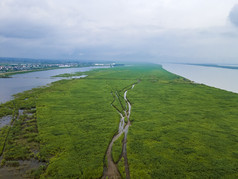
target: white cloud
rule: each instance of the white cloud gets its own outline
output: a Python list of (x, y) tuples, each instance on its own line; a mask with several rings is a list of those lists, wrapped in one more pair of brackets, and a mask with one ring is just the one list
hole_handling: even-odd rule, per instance
[(236, 26), (238, 27), (238, 4), (236, 4), (232, 9), (229, 15), (229, 18), (232, 23)]
[[(233, 52), (231, 46), (237, 47), (237, 32), (228, 22), (228, 17), (232, 8), (236, 4), (236, 0), (131, 0), (70, 0), (66, 1), (58, 0), (0, 0), (0, 40), (0, 56), (6, 56), (17, 55), (37, 57), (44, 53), (44, 57), (66, 57), (71, 54), (82, 54), (78, 57), (91, 58), (112, 59), (116, 56), (126, 59), (132, 58), (132, 56), (145, 58), (146, 55), (151, 58), (169, 58), (188, 59), (209, 58), (215, 60), (223, 59), (226, 55), (232, 59), (236, 57), (236, 53)], [(219, 49), (218, 53), (215, 49)]]

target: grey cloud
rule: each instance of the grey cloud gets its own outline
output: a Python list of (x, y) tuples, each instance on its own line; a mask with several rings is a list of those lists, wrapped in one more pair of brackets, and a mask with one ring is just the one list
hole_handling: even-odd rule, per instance
[(0, 36), (2, 36), (6, 38), (11, 38), (30, 39), (34, 39), (46, 37), (51, 33), (51, 31), (50, 27), (43, 25), (37, 24), (37, 21), (36, 23), (24, 21), (10, 21), (8, 22), (0, 22)]
[[(110, 60), (116, 59), (121, 60), (129, 60), (148, 61), (148, 59), (155, 61), (159, 59), (170, 60), (176, 59), (180, 60), (183, 59), (191, 60), (200, 58), (203, 59), (217, 59), (229, 57), (237, 57), (237, 41), (238, 33), (236, 27), (227, 26), (227, 14), (235, 4), (233, 0), (220, 1), (214, 0), (207, 1), (203, 0), (181, 1), (151, 0), (149, 4), (146, 0), (134, 0), (128, 1), (122, 0), (118, 0), (117, 3), (107, 0), (91, 0), (87, 1), (79, 0), (60, 1), (54, 0), (49, 1), (45, 0), (26, 0), (22, 1), (16, 0), (1, 0), (0, 7), (0, 56), (26, 57), (41, 58), (75, 58), (93, 60), (97, 59), (101, 60), (105, 59)], [(230, 12), (229, 20), (238, 27), (238, 4)], [(198, 1), (200, 5), (195, 12), (194, 8)], [(214, 6), (212, 12), (208, 10)], [(201, 11), (208, 13), (201, 14)]]
[(229, 15), (229, 19), (234, 25), (238, 27), (238, 4), (236, 4), (232, 9)]

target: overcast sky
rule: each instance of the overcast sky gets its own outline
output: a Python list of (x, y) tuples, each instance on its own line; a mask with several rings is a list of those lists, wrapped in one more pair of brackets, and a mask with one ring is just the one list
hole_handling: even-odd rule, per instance
[(197, 63), (201, 62), (214, 63), (238, 63), (238, 0), (66, 0), (0, 0), (0, 56), (5, 57), (51, 58), (63, 58), (91, 60), (125, 60), (140, 61), (163, 62), (192, 62)]

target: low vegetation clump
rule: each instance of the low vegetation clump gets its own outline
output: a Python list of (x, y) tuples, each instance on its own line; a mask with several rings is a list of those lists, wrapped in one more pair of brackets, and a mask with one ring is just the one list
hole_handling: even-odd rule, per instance
[(119, 162), (118, 162), (117, 166), (122, 178), (126, 178), (126, 175), (124, 161), (125, 163), (123, 156)]
[(122, 149), (124, 136), (124, 132), (114, 143), (112, 149), (112, 153), (113, 161), (117, 163), (119, 160), (122, 154)]
[[(2, 108), (7, 108), (10, 112), (6, 115), (12, 114), (12, 120), (10, 124), (0, 129), (0, 143), (1, 155), (2, 159), (0, 165), (7, 167), (16, 167), (16, 171), (23, 169), (23, 171), (25, 166), (19, 166), (21, 165), (20, 161), (28, 161), (33, 159), (37, 161), (37, 155), (39, 151), (38, 129), (36, 117), (36, 106), (35, 102), (36, 96), (36, 92), (37, 94), (43, 89), (34, 90), (18, 94), (15, 99), (9, 102), (5, 103), (5, 105), (2, 104)], [(1, 179), (1, 174), (0, 177)]]
[(8, 134), (9, 128), (9, 126), (5, 126), (1, 128), (0, 131), (0, 154), (2, 155), (4, 149), (4, 145), (6, 140), (6, 138)]
[(81, 76), (87, 74), (84, 72), (77, 72), (75, 73), (66, 73), (53, 76), (54, 77), (70, 77), (77, 76)]
[(37, 133), (36, 118), (32, 118), (35, 116), (28, 117), (30, 116), (24, 115), (19, 117), (19, 119), (16, 119), (13, 126), (10, 129), (6, 143), (5, 150), (3, 155), (4, 159), (9, 160), (16, 160), (14, 159), (20, 160), (24, 160), (29, 159), (34, 155), (33, 151), (37, 151), (38, 149)]

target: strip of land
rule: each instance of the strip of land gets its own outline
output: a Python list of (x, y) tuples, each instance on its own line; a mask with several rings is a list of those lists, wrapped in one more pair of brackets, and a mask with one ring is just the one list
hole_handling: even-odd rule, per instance
[(197, 66), (212, 67), (219, 68), (232, 69), (237, 70), (238, 69), (238, 65), (231, 65), (227, 66), (229, 65), (224, 65), (210, 64), (198, 64), (184, 63), (187, 65), (193, 65)]
[[(123, 114), (127, 105), (127, 99), (132, 106), (130, 117), (131, 125), (127, 135), (126, 152), (130, 178), (238, 178), (238, 155), (237, 151), (238, 145), (237, 141), (238, 135), (238, 94), (194, 83), (188, 80), (163, 70), (160, 65), (134, 65), (132, 66), (93, 70), (95, 71), (86, 72), (87, 77), (83, 79), (62, 80), (54, 83), (49, 87), (35, 89), (18, 95), (16, 99), (0, 106), (0, 117), (12, 115), (13, 119), (11, 124), (0, 129), (1, 169), (14, 171), (16, 176), (35, 178), (102, 178), (104, 173), (104, 167), (108, 165), (105, 158), (108, 147), (113, 137), (118, 131), (121, 116), (115, 109)], [(113, 143), (112, 152), (113, 161), (116, 165), (121, 178), (127, 178), (127, 170), (125, 166), (125, 158), (121, 156), (125, 135), (123, 135)], [(38, 162), (37, 167), (22, 169), (22, 163), (29, 161)], [(139, 80), (132, 90), (127, 91), (125, 101), (124, 94), (127, 89)], [(23, 114), (19, 116), (19, 110), (25, 110)], [(115, 108), (111, 106), (112, 101)], [(129, 123), (125, 117), (125, 122)]]

